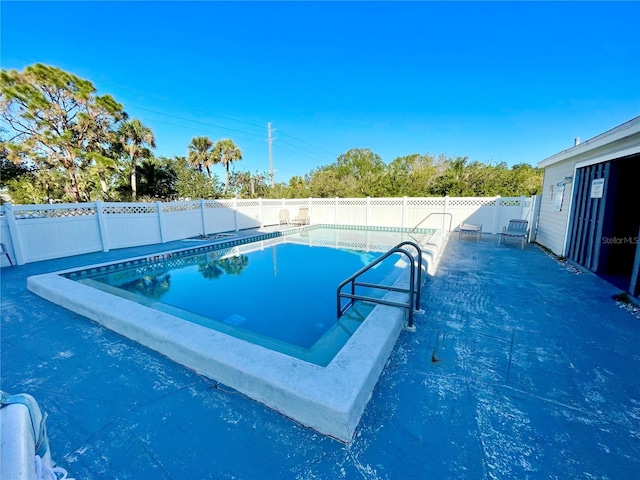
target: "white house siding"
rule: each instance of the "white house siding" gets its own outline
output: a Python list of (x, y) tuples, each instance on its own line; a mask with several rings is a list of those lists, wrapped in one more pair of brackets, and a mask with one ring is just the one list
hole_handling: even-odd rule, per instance
[(565, 255), (563, 250), (565, 234), (569, 217), (573, 186), (573, 181), (565, 184), (564, 197), (561, 211), (554, 211), (554, 196), (557, 188), (556, 183), (564, 181), (565, 177), (573, 176), (575, 163), (572, 159), (552, 165), (546, 168), (544, 173), (543, 190), (541, 196), (540, 210), (536, 240), (540, 244), (548, 248), (554, 253), (558, 255)]
[[(576, 169), (584, 166), (613, 160), (640, 152), (640, 116), (639, 116), (606, 132), (564, 151), (558, 153), (540, 162), (537, 167), (544, 167), (545, 173), (536, 241), (558, 255), (566, 255), (565, 239), (567, 234), (567, 226), (570, 215), (573, 181)], [(555, 192), (557, 183), (562, 181), (568, 176), (572, 177), (571, 183), (566, 183), (562, 210), (558, 212), (553, 210), (554, 200), (551, 194), (552, 184)]]

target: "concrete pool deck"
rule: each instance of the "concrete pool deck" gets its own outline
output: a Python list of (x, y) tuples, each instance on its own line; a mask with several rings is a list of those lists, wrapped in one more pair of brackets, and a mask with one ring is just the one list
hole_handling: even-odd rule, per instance
[(1, 389), (9, 393), (31, 393), (49, 415), (47, 424), (53, 459), (76, 479), (203, 479), (208, 478), (271, 479), (574, 478), (638, 478), (640, 466), (640, 321), (610, 299), (618, 290), (595, 275), (573, 273), (536, 246), (497, 245), (497, 236), (485, 234), (479, 242), (451, 235), (434, 275), (427, 280), (422, 299), (423, 315), (416, 315), (417, 333), (401, 332), (353, 439), (347, 446), (306, 428), (228, 388), (187, 369), (80, 316), (48, 302), (26, 290), (28, 276), (193, 245), (185, 242), (113, 251), (2, 269)]
[[(159, 353), (196, 372), (230, 387), (319, 432), (345, 442), (350, 442), (366, 405), (407, 318), (406, 310), (384, 305), (376, 305), (341, 348), (332, 351), (331, 360), (321, 366), (231, 335), (196, 322), (187, 321), (170, 311), (162, 311), (70, 279), (83, 277), (83, 273), (101, 270), (117, 272), (117, 265), (102, 264), (84, 267), (81, 272), (65, 272), (69, 278), (59, 272), (32, 276), (27, 279), (27, 286), (30, 291), (55, 304), (62, 306)], [(245, 252), (265, 249), (287, 241), (288, 235), (264, 239), (258, 235), (242, 246)], [(423, 248), (436, 255), (446, 238), (443, 231), (423, 236)], [(157, 268), (157, 261), (134, 257), (118, 263), (129, 265), (130, 269), (152, 271)], [(403, 271), (392, 285), (403, 288), (410, 286), (408, 265), (404, 257), (396, 263)], [(166, 262), (179, 262), (195, 253), (191, 249), (187, 251), (165, 251), (153, 257), (167, 257)], [(387, 292), (385, 299), (413, 303), (406, 293)], [(305, 312), (289, 310), (281, 315), (296, 320)], [(330, 332), (316, 343), (331, 343)], [(336, 329), (349, 328), (347, 324), (336, 322)], [(249, 291), (242, 299), (249, 302), (252, 298)], [(333, 293), (337, 286), (329, 284), (328, 292)], [(217, 293), (208, 286), (207, 295)], [(427, 270), (430, 265), (420, 262)]]

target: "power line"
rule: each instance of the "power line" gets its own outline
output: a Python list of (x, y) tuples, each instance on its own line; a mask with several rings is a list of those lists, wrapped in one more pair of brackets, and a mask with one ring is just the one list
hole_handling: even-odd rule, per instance
[[(284, 143), (293, 147), (307, 152), (318, 156), (318, 158), (323, 158), (325, 157), (321, 157), (322, 154), (320, 154), (304, 148), (281, 139), (280, 138), (281, 143)], [(329, 152), (326, 153), (328, 153), (333, 156), (334, 155)], [(337, 159), (337, 154), (336, 157)]]
[(130, 107), (161, 115), (170, 117), (194, 123), (196, 123), (214, 127), (216, 128), (238, 132), (250, 135), (260, 136), (259, 134), (255, 134), (244, 130), (235, 129), (230, 127), (226, 127), (202, 121), (189, 119), (175, 115), (156, 111), (150, 109), (129, 104)]
[[(139, 117), (143, 120), (148, 121), (152, 121), (166, 125), (182, 128), (195, 130), (203, 132), (210, 132), (202, 128), (176, 124), (159, 120), (142, 117)], [(279, 145), (278, 148), (287, 151), (296, 155), (301, 156), (317, 161), (324, 161), (328, 159), (318, 156), (314, 157), (290, 149)], [(255, 141), (256, 139), (239, 136), (236, 138), (243, 138), (248, 140)]]
[[(263, 128), (261, 125), (251, 122), (240, 120), (193, 107), (187, 106), (183, 104), (165, 99), (106, 81), (101, 80), (98, 82), (141, 95), (145, 95), (151, 98), (164, 102), (210, 115), (240, 123), (246, 124), (252, 126)], [(226, 130), (239, 132), (258, 136), (259, 134), (236, 129), (229, 127), (225, 127), (200, 121), (192, 120), (173, 115), (155, 111), (129, 104), (132, 107), (147, 111), (196, 123), (200, 123), (205, 125), (209, 125)], [(305, 141), (298, 138), (285, 132), (280, 131), (280, 133), (294, 140), (330, 154), (335, 157), (339, 156), (334, 153)], [(285, 141), (281, 139), (281, 141), (301, 150), (306, 151), (312, 154), (316, 153)]]
[(196, 111), (228, 120), (234, 121), (240, 123), (242, 123), (261, 128), (263, 128), (263, 126), (255, 123), (241, 120), (219, 114), (207, 111), (168, 100), (149, 94), (145, 92), (141, 92), (133, 89), (108, 82), (106, 81), (100, 80), (95, 83), (101, 83), (125, 90), (134, 93), (147, 96), (154, 99), (167, 103)]
[(284, 132), (280, 131), (280, 133), (293, 139), (300, 142), (308, 145), (319, 150), (321, 150), (332, 155), (333, 156), (337, 157), (339, 155), (337, 155), (333, 152), (329, 152), (329, 151), (322, 148), (314, 145), (308, 142), (304, 141)]
[[(187, 106), (178, 102), (174, 102), (152, 95), (129, 88), (101, 80), (100, 82), (112, 86), (141, 95), (145, 95), (151, 98), (164, 102), (210, 115), (229, 120), (257, 127), (263, 128), (261, 125), (251, 122), (240, 120), (193, 107)], [(140, 109), (155, 113), (202, 124), (209, 125), (227, 130), (240, 132), (258, 136), (259, 134), (236, 129), (229, 127), (225, 127), (205, 122), (187, 119), (173, 115), (155, 111), (129, 104), (131, 107)], [(305, 144), (329, 154), (337, 158), (338, 155), (323, 148), (312, 144), (280, 130), (279, 131), (281, 134), (299, 142)], [(282, 140), (281, 141), (301, 150), (305, 150), (310, 153), (315, 153), (296, 145)]]
[[(181, 128), (196, 130), (201, 132), (210, 133), (210, 131), (200, 127), (194, 127), (186, 125), (182, 125), (145, 117), (139, 117), (143, 120)], [(323, 161), (328, 160), (314, 152), (308, 152), (315, 156), (315, 157), (281, 146), (283, 145), (278, 145), (278, 148), (287, 151), (296, 155), (303, 156), (312, 160), (319, 161)], [(253, 141), (257, 141), (259, 139), (253, 138), (245, 137), (238, 135), (234, 138), (241, 138), (247, 140)], [(294, 145), (292, 145), (295, 148), (301, 148)], [(271, 139), (275, 141), (275, 137)], [(202, 122), (197, 123), (204, 123), (206, 126), (206, 123)], [(290, 143), (286, 142), (289, 145), (291, 145)], [(271, 130), (275, 132), (275, 129)]]
[(324, 160), (323, 158), (319, 157), (317, 157), (315, 158), (305, 154), (297, 152), (281, 146), (277, 147), (300, 156), (303, 156), (316, 161), (320, 160)]
[[(140, 117), (143, 121), (144, 120), (148, 122), (153, 122), (171, 126), (188, 129), (199, 131), (207, 133), (211, 133), (211, 131), (200, 127), (195, 127), (191, 126), (172, 123), (150, 118)], [(236, 135), (235, 138), (241, 138), (247, 140), (254, 141), (259, 140), (255, 138), (244, 137), (240, 135)]]

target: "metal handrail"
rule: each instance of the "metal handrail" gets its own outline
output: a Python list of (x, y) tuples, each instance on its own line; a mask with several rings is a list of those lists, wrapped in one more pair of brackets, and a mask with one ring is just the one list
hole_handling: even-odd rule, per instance
[[(413, 311), (420, 312), (420, 300), (422, 277), (422, 251), (417, 243), (409, 241), (403, 241), (373, 261), (350, 276), (339, 285), (337, 289), (337, 317), (338, 319), (353, 305), (355, 300), (359, 300), (391, 306), (396, 306), (409, 308), (409, 312), (407, 328), (413, 329)], [(408, 289), (400, 287), (382, 285), (356, 281), (359, 276), (363, 274), (395, 253), (401, 253), (408, 257), (410, 262), (410, 285)], [(409, 299), (407, 303), (393, 301), (355, 294), (355, 290), (356, 286), (381, 289), (389, 291), (403, 292), (409, 294)], [(408, 244), (417, 250), (418, 273), (416, 278), (415, 270), (416, 268), (416, 260), (406, 249), (400, 248)], [(351, 293), (343, 293), (342, 289), (351, 282)], [(341, 298), (347, 298), (351, 300), (343, 308), (341, 305)], [(415, 310), (412, 306), (415, 297)]]
[(430, 217), (433, 215), (448, 215), (449, 217), (449, 227), (448, 231), (451, 232), (452, 224), (452, 219), (453, 217), (451, 213), (445, 212), (433, 212), (429, 214), (410, 230), (409, 233), (413, 233), (418, 227)]

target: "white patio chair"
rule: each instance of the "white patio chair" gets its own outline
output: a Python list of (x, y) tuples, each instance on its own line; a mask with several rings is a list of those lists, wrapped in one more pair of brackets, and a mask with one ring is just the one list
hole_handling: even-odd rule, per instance
[(506, 238), (512, 238), (521, 240), (521, 248), (524, 248), (524, 246), (527, 241), (529, 232), (528, 225), (528, 221), (523, 219), (511, 219), (508, 226), (503, 228), (502, 232), (499, 233), (498, 246)]
[(289, 212), (287, 209), (281, 209), (279, 213), (279, 225), (284, 225), (282, 224), (290, 225)]
[(475, 236), (477, 243), (481, 239), (482, 235), (482, 224), (475, 224), (461, 223), (459, 227), (459, 239), (461, 239), (463, 235), (468, 235)]
[(291, 223), (295, 225), (308, 225), (309, 223), (309, 219), (308, 208), (306, 207), (301, 207), (299, 210), (298, 216), (297, 216), (291, 220)]

